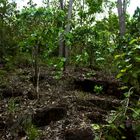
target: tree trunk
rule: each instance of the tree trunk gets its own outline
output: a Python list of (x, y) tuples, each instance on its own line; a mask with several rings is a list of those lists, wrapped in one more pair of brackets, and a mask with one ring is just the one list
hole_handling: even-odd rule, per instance
[[(69, 5), (68, 12), (67, 23), (65, 31), (65, 34), (68, 34), (70, 31), (71, 23), (70, 19), (71, 21), (72, 15), (72, 10), (73, 0), (69, 0)], [(65, 46), (65, 57), (67, 62), (68, 57), (69, 53), (68, 55), (69, 52), (68, 49), (69, 51), (68, 46), (65, 45), (64, 48)]]
[(39, 72), (40, 74), (39, 70), (38, 57), (38, 55), (39, 51), (38, 53), (39, 47), (37, 44), (34, 48), (34, 55), (33, 53), (34, 57), (34, 85), (38, 99), (39, 97)]
[[(63, 33), (61, 33), (59, 37), (59, 56), (62, 57), (63, 57), (64, 53), (64, 40)], [(60, 9), (63, 10), (64, 10), (64, 1), (63, 0), (59, 0), (60, 4)], [(61, 22), (61, 26), (63, 29), (63, 22)]]
[[(59, 55), (60, 57), (64, 57), (66, 59), (64, 65), (64, 71), (66, 68), (66, 62), (68, 58), (68, 46), (66, 46), (65, 42), (67, 41), (64, 39), (64, 35), (65, 33), (65, 35), (69, 33), (70, 32), (70, 28), (71, 24), (70, 22), (72, 15), (72, 8), (73, 0), (69, 0), (69, 6), (68, 10), (67, 23), (64, 33), (63, 35), (63, 33), (60, 34), (59, 41)], [(62, 10), (64, 10), (64, 0), (59, 0), (60, 4), (61, 11)], [(62, 21), (61, 26), (64, 30), (64, 26)]]
[(123, 37), (125, 35), (126, 31), (125, 17), (127, 4), (127, 0), (117, 0), (117, 7), (118, 11), (119, 23), (120, 37)]

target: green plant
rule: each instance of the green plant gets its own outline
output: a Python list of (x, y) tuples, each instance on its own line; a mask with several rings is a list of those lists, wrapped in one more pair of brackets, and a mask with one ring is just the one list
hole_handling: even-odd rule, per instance
[(21, 124), (23, 128), (26, 133), (29, 140), (35, 140), (39, 139), (40, 134), (37, 128), (35, 128), (37, 127), (33, 125), (32, 122), (31, 116), (29, 115), (25, 116), (27, 115), (23, 115), (23, 119), (22, 117), (23, 120)]
[(100, 94), (103, 90), (103, 87), (101, 86), (95, 85), (94, 87), (94, 91), (96, 94)]
[(26, 131), (27, 135), (29, 139), (30, 140), (34, 140), (38, 139), (39, 135), (38, 129), (33, 125), (29, 125), (31, 126), (27, 128)]
[(132, 124), (132, 131), (134, 131), (136, 135), (135, 137), (140, 138), (140, 124), (137, 122), (140, 122), (140, 110), (138, 106), (139, 102), (139, 100), (137, 105), (133, 106), (130, 107), (130, 98), (133, 93), (133, 88), (130, 88), (128, 92), (125, 93), (125, 99), (121, 102), (122, 104), (123, 105), (116, 110), (116, 111), (114, 110), (113, 109), (107, 117), (106, 120), (107, 124), (104, 125), (92, 124), (92, 128), (93, 128), (95, 132), (96, 140), (101, 140), (102, 138), (104, 139), (111, 140), (115, 140), (126, 139), (126, 135), (122, 132), (124, 132), (126, 128), (126, 126), (125, 122), (131, 120)]
[(60, 79), (62, 76), (63, 72), (61, 71), (56, 71), (55, 74), (54, 78), (56, 79)]
[(55, 79), (60, 79), (62, 76), (64, 68), (64, 64), (66, 59), (63, 57), (58, 57), (60, 58), (56, 57), (51, 58), (53, 59), (48, 60), (48, 66), (52, 68), (54, 68), (55, 71), (54, 76)]
[(96, 75), (96, 72), (95, 71), (91, 71), (91, 72), (86, 73), (85, 77), (88, 78), (89, 78)]
[(133, 39), (129, 44), (123, 53), (118, 55), (115, 55), (115, 60), (116, 58), (117, 65), (119, 69), (119, 74), (118, 72), (117, 78), (123, 80), (123, 82), (127, 83), (134, 87), (137, 91), (138, 93), (140, 90), (140, 80), (139, 82), (140, 76), (140, 68), (139, 70), (140, 62), (140, 55), (139, 57), (140, 50), (140, 46), (138, 45), (137, 45), (140, 41), (140, 40), (138, 37), (137, 39)]
[(95, 136), (94, 140), (100, 140), (101, 138), (102, 132), (101, 134), (101, 129), (102, 129), (100, 125), (98, 124), (92, 124), (91, 126), (94, 131), (95, 135)]
[(80, 54), (75, 54), (77, 55), (73, 57), (72, 63), (73, 63), (77, 66), (84, 66), (88, 65), (88, 61), (89, 57), (88, 52), (87, 54), (86, 50), (82, 50), (84, 51)]
[(108, 116), (107, 121), (109, 123), (108, 127), (111, 128), (112, 128), (113, 125), (121, 136), (121, 138), (125, 139), (125, 138), (124, 134), (119, 130), (122, 129), (120, 130), (125, 130), (127, 124), (123, 123), (126, 122), (128, 120), (129, 123), (129, 120), (132, 126), (132, 130), (130, 130), (135, 132), (135, 137), (140, 138), (140, 112), (139, 105), (137, 104), (132, 106), (128, 105), (130, 104), (130, 98), (133, 93), (133, 88), (130, 88), (128, 92), (125, 93), (125, 98), (122, 102), (122, 106), (116, 111), (112, 111), (110, 115)]
[(16, 113), (15, 112), (17, 108), (16, 99), (12, 98), (8, 101), (8, 112), (12, 113)]
[(58, 58), (57, 57), (58, 61), (56, 59), (57, 63), (55, 62), (53, 65), (54, 68), (59, 71), (63, 71), (64, 65), (64, 64), (66, 60), (63, 56), (62, 58)]
[(14, 63), (12, 59), (14, 58), (11, 56), (5, 56), (4, 59), (6, 63), (4, 68), (6, 71), (10, 71), (15, 69)]

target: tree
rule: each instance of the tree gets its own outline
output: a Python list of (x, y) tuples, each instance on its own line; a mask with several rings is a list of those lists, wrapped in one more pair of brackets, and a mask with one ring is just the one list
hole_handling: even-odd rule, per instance
[[(64, 29), (64, 20), (61, 24), (63, 30), (64, 30), (64, 34), (62, 33), (60, 34), (59, 47), (59, 55), (60, 57), (64, 57), (65, 58), (64, 69), (64, 71), (66, 67), (65, 66), (67, 65), (65, 65), (68, 58), (68, 46), (66, 44), (66, 37), (70, 31), (71, 23), (72, 14), (72, 10), (73, 0), (69, 0), (69, 4), (67, 18), (66, 28)], [(65, 11), (64, 10), (64, 5), (65, 5), (63, 0), (60, 0), (60, 6), (61, 10)]]
[(140, 35), (140, 8), (138, 7), (137, 7), (134, 14), (129, 23), (129, 28), (128, 26), (129, 30), (129, 34), (130, 34), (132, 39), (135, 38), (139, 37)]
[[(54, 22), (55, 17), (55, 13), (51, 8), (51, 11), (48, 7), (48, 9), (42, 7), (38, 8), (37, 9), (33, 3), (31, 5), (29, 2), (29, 7), (25, 7), (18, 16), (17, 19), (17, 23), (19, 30), (19, 42), (21, 50), (25, 53), (29, 52), (30, 56), (32, 56), (33, 67), (34, 72), (33, 77), (33, 84), (36, 90), (37, 96), (39, 92), (39, 74), (40, 72), (39, 61), (41, 58), (41, 54), (42, 56), (43, 57), (48, 56), (49, 52), (53, 50), (54, 46), (56, 45), (54, 40), (56, 40), (56, 36), (59, 34), (56, 32), (55, 33), (56, 26)], [(46, 49), (46, 45), (47, 43), (47, 47)], [(53, 43), (53, 47), (52, 45)]]
[[(62, 29), (61, 34), (60, 32), (59, 43), (59, 56), (61, 57), (65, 56), (64, 53), (64, 36), (62, 32), (63, 32), (64, 28), (64, 21), (61, 21), (60, 25)], [(64, 11), (64, 1), (63, 0), (59, 0), (60, 4), (60, 10)]]
[(119, 27), (120, 33), (120, 37), (123, 37), (125, 35), (126, 31), (126, 23), (124, 22), (126, 22), (125, 18), (126, 12), (128, 1), (129, 0), (117, 0), (117, 6), (119, 21)]
[[(72, 11), (73, 0), (69, 0), (69, 5), (68, 12), (67, 23), (65, 31), (66, 36), (70, 31), (71, 25)], [(65, 58), (68, 59), (68, 46), (65, 46)]]
[(11, 55), (13, 54), (13, 51), (16, 52), (16, 48), (15, 47), (16, 41), (13, 37), (16, 33), (16, 28), (14, 24), (14, 21), (17, 10), (16, 12), (16, 3), (12, 2), (13, 3), (9, 3), (8, 0), (1, 0), (0, 3), (0, 55), (1, 53), (0, 57), (0, 61), (5, 61), (5, 59), (8, 54)]

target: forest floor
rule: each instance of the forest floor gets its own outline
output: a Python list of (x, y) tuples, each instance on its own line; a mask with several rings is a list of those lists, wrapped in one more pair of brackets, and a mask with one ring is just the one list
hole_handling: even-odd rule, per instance
[[(95, 136), (93, 131), (92, 124), (107, 124), (106, 118), (111, 110), (115, 110), (117, 107), (121, 106), (121, 97), (122, 92), (118, 89), (121, 85), (115, 78), (106, 75), (102, 72), (96, 71), (89, 69), (84, 68), (80, 69), (70, 69), (63, 73), (60, 79), (57, 79), (56, 75), (56, 71), (51, 69), (41, 68), (40, 76), (39, 93), (39, 100), (37, 97), (33, 85), (33, 79), (31, 69), (25, 69), (18, 69), (14, 72), (10, 72), (4, 76), (2, 81), (0, 84), (0, 137), (1, 140), (20, 140), (27, 139), (27, 135), (33, 140), (39, 136), (39, 140), (93, 140)], [(99, 86), (102, 87), (101, 93), (97, 94), (94, 89), (95, 86)]]

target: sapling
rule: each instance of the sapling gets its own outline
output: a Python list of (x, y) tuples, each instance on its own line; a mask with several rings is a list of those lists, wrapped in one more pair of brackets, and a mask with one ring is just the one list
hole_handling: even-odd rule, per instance
[(94, 87), (94, 91), (96, 94), (100, 94), (102, 92), (103, 88), (102, 86), (95, 85)]

